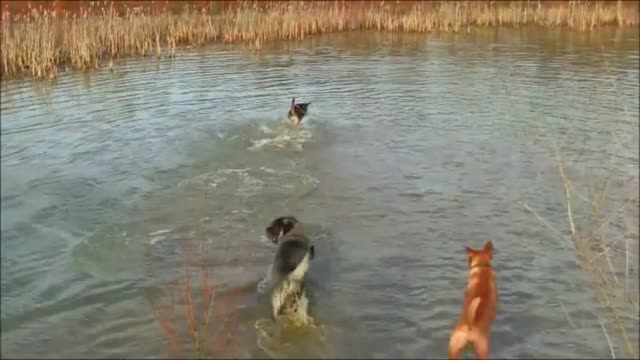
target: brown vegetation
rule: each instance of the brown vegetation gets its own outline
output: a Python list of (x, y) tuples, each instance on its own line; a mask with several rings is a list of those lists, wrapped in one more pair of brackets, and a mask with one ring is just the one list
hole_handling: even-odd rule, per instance
[[(628, 126), (637, 128), (639, 119), (627, 111), (626, 104), (621, 103), (625, 111), (624, 125), (613, 122), (609, 125), (611, 138), (611, 149), (600, 149), (604, 153), (609, 153), (609, 159), (598, 164), (595, 169), (580, 159), (580, 154), (569, 157), (570, 151), (562, 148), (567, 138), (575, 135), (569, 131), (560, 139), (552, 137), (549, 154), (557, 168), (566, 208), (567, 231), (560, 231), (525, 203), (521, 204), (558, 237), (563, 244), (576, 253), (577, 262), (587, 275), (603, 310), (598, 316), (604, 337), (608, 344), (612, 357), (638, 358), (639, 344), (640, 282), (637, 277), (640, 270), (639, 250), (640, 246), (640, 207), (640, 198), (637, 155), (638, 134), (623, 142), (618, 135)], [(635, 174), (623, 173), (619, 158), (635, 159)], [(612, 90), (618, 99), (624, 98), (617, 88), (615, 77), (609, 73), (613, 84)], [(567, 314), (569, 324), (576, 332), (581, 329)]]
[(301, 39), (309, 35), (341, 31), (364, 30), (419, 32), (443, 31), (448, 32), (470, 31), (472, 27), (537, 25), (542, 26), (564, 26), (579, 30), (590, 30), (604, 25), (635, 26), (639, 25), (638, 2), (518, 1), (511, 2), (475, 1), (420, 2), (416, 1), (346, 2), (341, 1), (277, 2), (169, 2), (165, 1), (147, 2), (145, 6), (137, 6), (137, 1), (113, 2), (79, 2), (38, 2), (38, 8), (31, 7), (31, 2), (3, 1), (1, 72), (4, 78), (26, 75), (42, 78), (57, 76), (60, 64), (81, 70), (97, 68), (121, 56), (172, 56), (179, 45), (201, 45), (211, 42), (243, 42), (255, 47), (272, 40)]
[[(616, 348), (622, 347), (629, 358), (638, 358), (638, 314), (640, 310), (637, 275), (639, 268), (637, 253), (640, 241), (638, 231), (638, 187), (637, 179), (624, 186), (619, 193), (614, 195), (612, 183), (616, 182), (609, 174), (602, 179), (583, 184), (567, 176), (569, 166), (556, 145), (555, 156), (560, 177), (563, 185), (566, 204), (569, 235), (566, 236), (524, 203), (524, 206), (531, 212), (560, 238), (575, 250), (579, 264), (589, 277), (597, 298), (601, 302), (606, 318), (599, 318), (605, 339), (609, 345), (612, 358), (616, 358)], [(576, 221), (577, 208), (583, 209), (590, 208), (589, 214), (580, 223)], [(607, 331), (606, 322), (614, 329), (613, 335)], [(575, 323), (569, 318), (569, 324), (577, 331)], [(578, 166), (572, 163), (574, 169)]]
[[(219, 294), (211, 283), (208, 267), (205, 262), (206, 254), (206, 247), (202, 244), (201, 251), (201, 259), (194, 262), (190, 253), (183, 248), (184, 264), (183, 268), (184, 272), (182, 279), (168, 285), (168, 303), (160, 304), (162, 298), (147, 290), (145, 296), (151, 307), (153, 314), (161, 329), (167, 345), (167, 358), (222, 358), (232, 356), (236, 358), (246, 357), (246, 353), (237, 342), (238, 322), (231, 312), (230, 307), (238, 295), (242, 295), (244, 289), (232, 289)], [(192, 268), (195, 264), (200, 270), (199, 296), (193, 292), (194, 285), (191, 278)]]

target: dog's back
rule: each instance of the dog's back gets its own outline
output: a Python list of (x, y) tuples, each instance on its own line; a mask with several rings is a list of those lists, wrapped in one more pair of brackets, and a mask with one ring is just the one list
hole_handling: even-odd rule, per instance
[(306, 273), (314, 256), (314, 248), (309, 239), (305, 234), (302, 225), (295, 221), (288, 220), (293, 226), (287, 227), (278, 225), (281, 223), (285, 224), (284, 218), (277, 218), (267, 230), (267, 234), (271, 237), (271, 234), (280, 232), (283, 236), (277, 236), (272, 238), (278, 243), (278, 248), (276, 251), (270, 273), (270, 284), (272, 309), (274, 318), (276, 318), (285, 304), (289, 301), (295, 301), (303, 295), (303, 284)]
[(298, 234), (289, 234), (292, 235), (285, 239), (279, 247), (276, 253), (276, 257), (283, 260), (276, 262), (276, 266), (275, 270), (282, 276), (287, 277), (291, 280), (296, 280), (301, 281), (309, 268), (309, 260), (311, 260), (313, 256), (313, 246), (309, 246), (308, 241), (304, 235)]

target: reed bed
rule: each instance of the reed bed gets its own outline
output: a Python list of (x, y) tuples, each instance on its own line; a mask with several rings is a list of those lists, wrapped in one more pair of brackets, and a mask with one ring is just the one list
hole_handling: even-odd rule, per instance
[(173, 56), (179, 45), (198, 46), (213, 42), (246, 43), (255, 49), (269, 41), (300, 39), (316, 34), (360, 30), (411, 32), (452, 32), (469, 31), (475, 27), (539, 25), (544, 27), (561, 26), (579, 30), (591, 30), (605, 25), (624, 26), (637, 26), (639, 22), (637, 3), (609, 2), (591, 2), (573, 1), (563, 2), (517, 1), (508, 3), (491, 1), (403, 2), (331, 2), (321, 1), (293, 2), (238, 2), (233, 6), (221, 8), (216, 2), (198, 9), (186, 3), (181, 12), (165, 11), (149, 11), (143, 7), (128, 8), (124, 11), (116, 10), (112, 3), (104, 2), (74, 11), (49, 9), (41, 6), (19, 13), (3, 10), (2, 19), (2, 78), (10, 78), (24, 75), (39, 78), (55, 78), (61, 66), (79, 70), (98, 68), (122, 56)]

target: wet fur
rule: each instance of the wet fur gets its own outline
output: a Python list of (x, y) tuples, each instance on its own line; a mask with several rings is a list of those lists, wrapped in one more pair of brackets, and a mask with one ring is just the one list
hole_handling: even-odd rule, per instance
[(462, 313), (458, 322), (450, 336), (448, 355), (449, 359), (457, 359), (459, 354), (470, 344), (473, 348), (477, 359), (487, 359), (489, 355), (490, 333), (490, 328), (496, 316), (497, 300), (496, 279), (492, 264), (493, 245), (489, 240), (480, 251), (465, 247), (470, 268), (467, 287), (465, 293)]
[(304, 292), (304, 279), (314, 255), (314, 248), (309, 239), (304, 233), (297, 219), (292, 216), (283, 216), (275, 219), (266, 229), (267, 237), (272, 241), (278, 245), (269, 276), (269, 290), (271, 294), (272, 314), (275, 319), (278, 316), (288, 300), (292, 297), (298, 298), (302, 296)]
[(279, 281), (272, 291), (271, 295), (272, 315), (275, 319), (279, 315), (288, 301), (294, 301), (294, 299), (298, 299), (304, 295), (304, 277), (309, 268), (310, 256), (308, 253), (298, 267), (287, 276), (281, 278), (281, 281)]

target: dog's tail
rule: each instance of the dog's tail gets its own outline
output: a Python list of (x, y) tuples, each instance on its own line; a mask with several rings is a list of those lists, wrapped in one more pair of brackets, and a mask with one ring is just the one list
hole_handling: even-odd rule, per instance
[(471, 302), (469, 305), (467, 315), (467, 324), (470, 328), (475, 322), (475, 319), (478, 307), (479, 306), (481, 302), (481, 298), (479, 297), (475, 297)]

